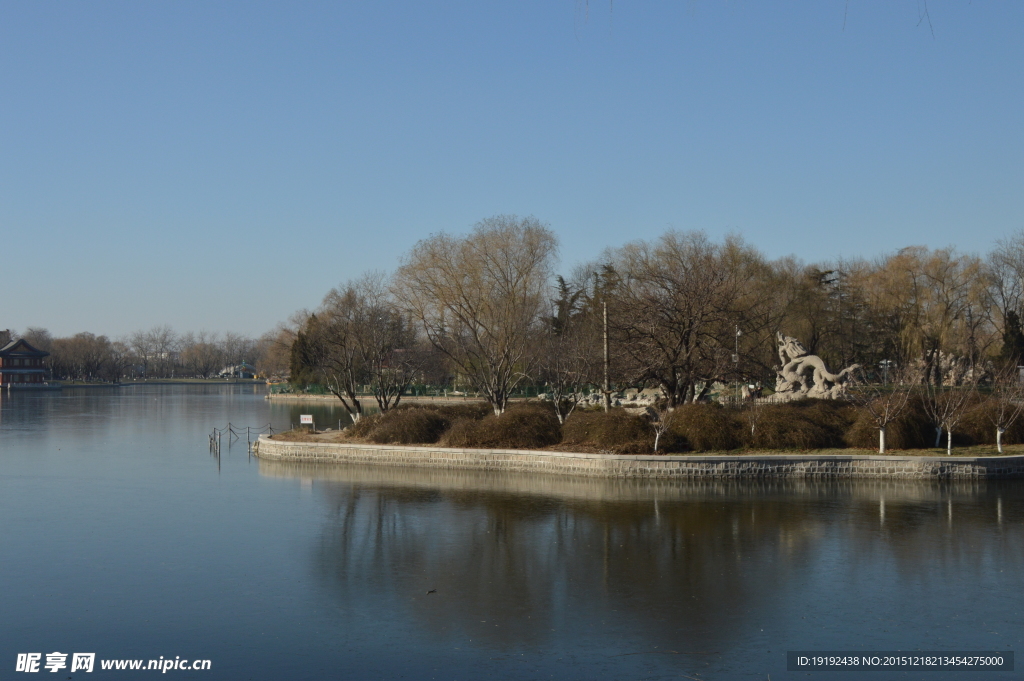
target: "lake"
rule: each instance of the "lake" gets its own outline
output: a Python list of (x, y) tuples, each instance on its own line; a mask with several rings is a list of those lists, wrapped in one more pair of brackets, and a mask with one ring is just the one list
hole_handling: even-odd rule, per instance
[[(828, 672), (786, 672), (786, 651), (1014, 651), (1024, 635), (1024, 484), (1018, 481), (938, 483), (860, 481), (679, 483), (380, 467), (282, 464), (249, 457), (244, 437), (214, 456), (207, 445), (211, 429), (226, 425), (287, 427), (312, 408), (264, 400), (263, 386), (141, 386), (0, 395), (0, 584), (0, 678), (13, 678), (18, 653), (96, 653), (96, 670), (84, 678), (153, 678), (157, 671), (100, 670), (100, 659), (209, 659), (210, 671), (171, 670), (168, 677), (206, 679), (762, 679), (831, 678)], [(844, 672), (839, 679), (1010, 679), (1014, 672)], [(342, 418), (342, 411), (318, 404), (318, 425)]]

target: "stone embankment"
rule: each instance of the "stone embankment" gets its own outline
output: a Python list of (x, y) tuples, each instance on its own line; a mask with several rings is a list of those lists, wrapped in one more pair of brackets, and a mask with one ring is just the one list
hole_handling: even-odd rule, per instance
[(279, 461), (320, 463), (375, 464), (394, 466), (422, 466), (449, 469), (525, 472), (604, 477), (680, 479), (811, 478), (881, 478), (935, 480), (968, 480), (1024, 477), (1024, 456), (990, 457), (951, 457), (769, 454), (737, 456), (702, 455), (668, 456), (594, 454), (522, 450), (455, 449), (429, 446), (374, 445), (280, 441), (261, 434), (255, 450), (260, 459)]

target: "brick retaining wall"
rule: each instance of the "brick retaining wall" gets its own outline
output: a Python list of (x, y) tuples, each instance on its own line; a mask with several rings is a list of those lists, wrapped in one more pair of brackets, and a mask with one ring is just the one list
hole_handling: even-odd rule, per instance
[(992, 457), (954, 457), (830, 455), (667, 456), (593, 454), (522, 450), (455, 449), (439, 447), (296, 442), (280, 441), (261, 435), (257, 444), (256, 455), (267, 460), (320, 463), (349, 463), (546, 473), (606, 477), (684, 479), (724, 479), (777, 477), (792, 478), (857, 478), (956, 479), (1015, 478), (1024, 477), (1024, 456)]

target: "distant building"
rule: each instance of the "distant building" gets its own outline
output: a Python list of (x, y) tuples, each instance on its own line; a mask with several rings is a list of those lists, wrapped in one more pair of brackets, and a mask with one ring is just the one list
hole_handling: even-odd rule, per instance
[(36, 349), (24, 340), (11, 340), (0, 348), (0, 386), (7, 387), (28, 387), (45, 383), (46, 371), (43, 360), (49, 353)]

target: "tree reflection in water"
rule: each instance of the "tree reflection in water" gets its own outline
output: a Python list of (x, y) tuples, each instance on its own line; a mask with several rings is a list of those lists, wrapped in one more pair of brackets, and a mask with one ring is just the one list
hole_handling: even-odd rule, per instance
[[(260, 461), (263, 475), (313, 479), (331, 512), (315, 552), (315, 567), (327, 592), (344, 606), (371, 598), (395, 617), (410, 618), (425, 635), (448, 641), (469, 640), (503, 650), (601, 640), (605, 655), (654, 650), (715, 654), (758, 643), (775, 631), (810, 642), (813, 638), (794, 610), (802, 591), (823, 578), (855, 586), (836, 596), (838, 602), (855, 603), (863, 595), (916, 583), (925, 587), (952, 576), (980, 581), (994, 569), (1021, 571), (1024, 555), (1019, 519), (1024, 515), (1024, 498), (1020, 482), (934, 483), (859, 481), (702, 482), (673, 483), (348, 466), (311, 466)], [(877, 626), (852, 616), (848, 635)]]

